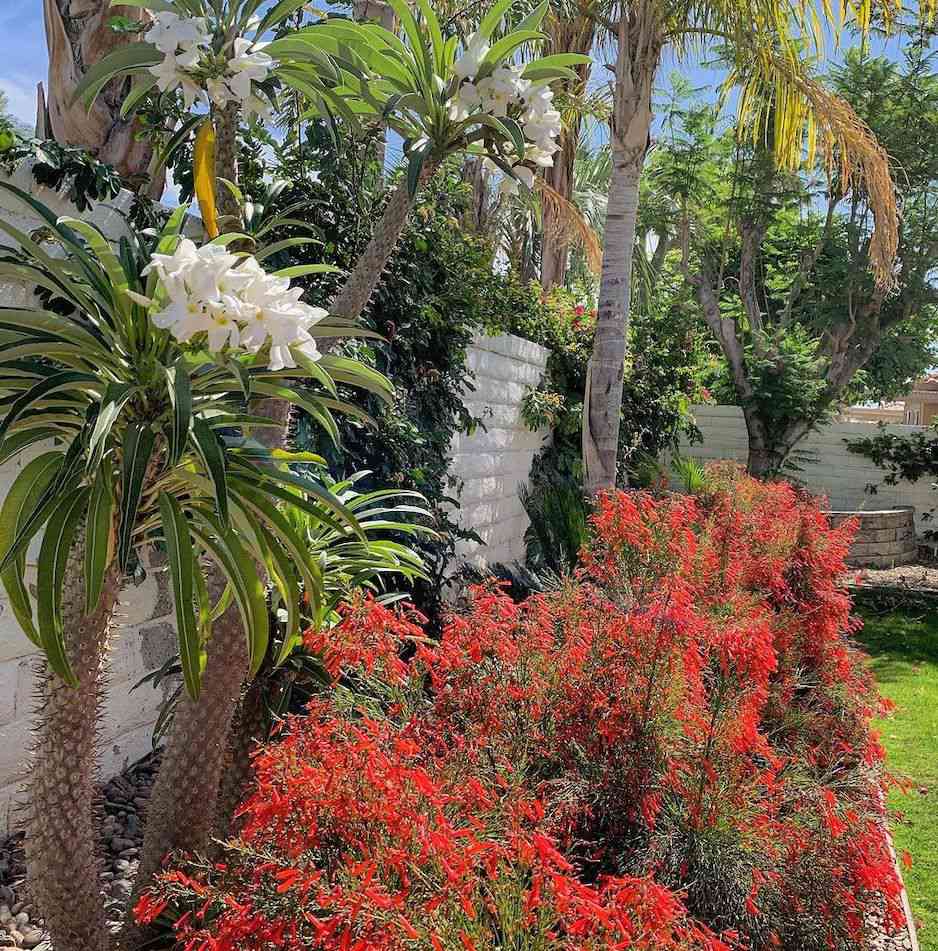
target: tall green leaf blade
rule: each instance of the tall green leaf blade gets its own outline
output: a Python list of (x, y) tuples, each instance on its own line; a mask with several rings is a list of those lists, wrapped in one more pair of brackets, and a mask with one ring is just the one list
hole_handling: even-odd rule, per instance
[(125, 574), (129, 571), (130, 558), (133, 548), (133, 535), (141, 496), (154, 445), (155, 436), (151, 428), (142, 424), (135, 424), (128, 429), (123, 446), (121, 504), (118, 543), (118, 564), (121, 572)]
[[(178, 502), (166, 492), (160, 492), (159, 505), (173, 591), (181, 665), (187, 693), (193, 700), (197, 700), (200, 694), (203, 665), (203, 650), (199, 626), (195, 612), (196, 583), (194, 575), (202, 573), (195, 563), (192, 540), (187, 520)], [(204, 602), (200, 595), (199, 600), (200, 605)]]
[(192, 419), (192, 391), (190, 377), (183, 358), (180, 358), (172, 368), (167, 368), (166, 371), (169, 394), (173, 409), (173, 421), (169, 436), (169, 450), (167, 466), (171, 468), (177, 464), (185, 451)]
[(229, 524), (229, 516), (226, 461), (224, 452), (217, 436), (205, 420), (197, 417), (193, 422), (193, 436), (199, 454), (212, 481), (218, 514), (225, 525)]
[(37, 614), (40, 642), (50, 668), (71, 686), (76, 686), (78, 682), (71, 668), (64, 636), (62, 613), (62, 590), (68, 560), (77, 531), (84, 516), (90, 490), (85, 486), (72, 491), (55, 510), (47, 524), (40, 550), (37, 568)]
[(220, 566), (229, 582), (241, 614), (248, 643), (251, 678), (255, 675), (262, 664), (269, 640), (269, 620), (265, 588), (256, 565), (231, 529), (223, 526), (214, 513), (198, 508), (192, 508), (194, 518), (189, 528)]
[[(29, 517), (34, 512), (44, 493), (61, 469), (64, 459), (62, 452), (50, 451), (34, 459), (23, 468), (8, 491), (0, 509), (0, 548), (5, 558)], [(11, 559), (0, 576), (15, 616), (27, 637), (39, 647), (41, 639), (34, 625), (31, 604), (23, 573), (25, 557), (21, 555)]]

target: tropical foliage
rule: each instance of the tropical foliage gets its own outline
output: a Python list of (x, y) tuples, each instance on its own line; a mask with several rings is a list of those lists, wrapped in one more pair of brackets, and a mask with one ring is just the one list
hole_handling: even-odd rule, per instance
[[(140, 547), (158, 540), (165, 545), (172, 573), (183, 670), (189, 693), (198, 696), (206, 632), (219, 606), (210, 600), (199, 565), (201, 552), (221, 568), (244, 622), (254, 670), (263, 658), (269, 636), (265, 595), (253, 563), (265, 564), (291, 613), (291, 629), (296, 630), (299, 585), (303, 584), (311, 597), (323, 596), (318, 566), (271, 500), (281, 499), (342, 530), (361, 534), (354, 515), (319, 482), (290, 473), (285, 462), (306, 462), (302, 456), (272, 456), (246, 434), (270, 421), (245, 413), (249, 395), (279, 395), (283, 390), (334, 433), (332, 410), (346, 408), (336, 397), (336, 378), (389, 393), (382, 376), (336, 356), (317, 362), (295, 350), (304, 369), (271, 368), (261, 355), (239, 348), (229, 309), (206, 315), (204, 302), (193, 295), (187, 301), (166, 286), (176, 279), (187, 295), (195, 280), (222, 281), (249, 271), (219, 245), (209, 245), (214, 270), (183, 278), (178, 272), (152, 269), (156, 254), (172, 265), (191, 242), (179, 234), (186, 208), (176, 211), (152, 252), (132, 236), (115, 253), (95, 227), (76, 219), (60, 219), (14, 186), (5, 186), (44, 219), (68, 257), (56, 260), (28, 236), (1, 221), (0, 228), (20, 243), (22, 255), (2, 262), (3, 275), (25, 279), (53, 293), (58, 310), (5, 309), (1, 385), (8, 405), (0, 430), (3, 458), (10, 459), (43, 440), (55, 438), (61, 446), (43, 453), (25, 466), (4, 502), (3, 581), (24, 631), (43, 649), (53, 670), (67, 681), (73, 680), (65, 649), (60, 611), (64, 566), (78, 527), (85, 525), (86, 611), (95, 610), (106, 573), (115, 564), (121, 575), (132, 574)], [(183, 341), (160, 329), (159, 302), (195, 315), (210, 328), (194, 323)], [(45, 524), (37, 574), (36, 623), (23, 574), (25, 549)], [(315, 385), (296, 386), (297, 377), (314, 379)], [(219, 300), (225, 288), (206, 288)], [(326, 323), (312, 332), (332, 333)]]

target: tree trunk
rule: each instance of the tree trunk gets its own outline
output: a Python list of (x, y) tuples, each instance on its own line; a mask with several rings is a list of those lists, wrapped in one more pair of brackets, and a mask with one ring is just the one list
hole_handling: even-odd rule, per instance
[[(231, 725), (248, 671), (248, 651), (243, 622), (234, 602), (213, 624), (206, 646), (207, 658), (199, 700), (193, 701), (185, 692), (178, 702), (171, 731), (151, 797), (134, 895), (129, 911), (123, 938), (124, 948), (134, 949), (145, 936), (132, 920), (131, 911), (141, 891), (145, 889), (169, 852), (180, 850), (202, 852), (208, 847), (214, 825)], [(216, 176), (237, 183), (237, 163), (239, 108), (236, 102), (213, 114), (216, 142)], [(241, 208), (225, 184), (216, 181), (216, 202), (219, 218), (227, 217), (226, 230), (241, 227)], [(220, 597), (226, 583), (220, 570), (215, 565), (209, 575), (209, 586), (215, 598)]]
[[(117, 47), (136, 38), (110, 30), (108, 21), (117, 14), (139, 20), (148, 18), (149, 14), (137, 7), (111, 7), (108, 0), (43, 0), (45, 27), (49, 62), (47, 107), (53, 136), (60, 143), (84, 148), (101, 161), (111, 165), (124, 177), (137, 186), (146, 185), (154, 148), (149, 143), (136, 137), (141, 128), (134, 119), (121, 119), (120, 110), (130, 86), (128, 78), (114, 80), (106, 85), (89, 112), (82, 101), (72, 102), (75, 87), (89, 68)], [(161, 177), (150, 184), (149, 195), (158, 198), (164, 188)]]
[(216, 177), (215, 192), (216, 205), (219, 219), (226, 219), (222, 231), (238, 231), (242, 223), (242, 210), (232, 192), (220, 179), (224, 179), (238, 185), (238, 131), (240, 116), (240, 105), (234, 101), (221, 109), (213, 108), (213, 120), (216, 141), (215, 150)]
[[(330, 307), (330, 312), (350, 320), (358, 319), (370, 299), (399, 240), (414, 202), (409, 194), (406, 179), (399, 183), (390, 199), (366, 249), (349, 278)], [(231, 734), (227, 766), (219, 803), (216, 827), (221, 831), (228, 829), (235, 810), (241, 799), (251, 772), (250, 753), (259, 737), (262, 711), (261, 684), (256, 682), (248, 687), (241, 701), (236, 729)], [(257, 402), (255, 413), (277, 420), (281, 426), (258, 429), (255, 438), (271, 449), (284, 447), (288, 441), (292, 407), (288, 401), (272, 398)], [(423, 183), (432, 175), (439, 163), (427, 162), (419, 179)]]
[[(414, 199), (409, 192), (406, 175), (395, 188), (366, 248), (349, 277), (329, 307), (331, 314), (350, 320), (355, 320), (361, 315), (378, 285), (389, 260), (397, 245), (414, 204)], [(429, 179), (439, 166), (439, 160), (427, 159), (419, 176), (418, 188)]]
[[(242, 621), (236, 604), (232, 604), (214, 623), (206, 646), (207, 658), (199, 699), (195, 702), (185, 693), (181, 696), (174, 716), (172, 729), (151, 797), (133, 903), (160, 868), (167, 854), (177, 850), (204, 852), (209, 844), (214, 825), (231, 724), (248, 671), (248, 649)], [(140, 930), (128, 920), (125, 947), (134, 949), (142, 937)], [(212, 578), (213, 597), (221, 594), (221, 578)]]
[(652, 116), (651, 95), (661, 49), (654, 12), (643, 2), (633, 14), (623, 13), (619, 28), (611, 144), (613, 165), (609, 191), (596, 329), (584, 401), (583, 456), (586, 492), (591, 495), (616, 486), (618, 443), (632, 278), (631, 271), (636, 228), (640, 180), (649, 139)]
[(266, 741), (272, 724), (265, 700), (265, 682), (263, 677), (258, 677), (249, 684), (242, 697), (231, 733), (225, 769), (223, 775), (216, 820), (216, 835), (221, 839), (237, 833), (235, 812), (244, 799), (252, 776), (252, 753), (257, 743)]
[(97, 609), (90, 616), (84, 613), (85, 594), (82, 544), (76, 541), (67, 564), (63, 596), (63, 624), (71, 666), (78, 680), (78, 687), (69, 687), (43, 664), (37, 689), (34, 755), (28, 781), (26, 856), (30, 890), (43, 916), (56, 951), (107, 951), (113, 944), (106, 924), (100, 877), (103, 865), (95, 813), (96, 745), (104, 676), (104, 660), (119, 590), (118, 575), (113, 569), (108, 573)]
[[(557, 209), (548, 201), (543, 206), (543, 237), (541, 253), (541, 286), (546, 291), (563, 284), (567, 271), (569, 252), (569, 240), (562, 223), (557, 218)], [(579, 130), (568, 129), (563, 132), (561, 149), (555, 156), (554, 166), (545, 172), (545, 182), (568, 201), (572, 199), (574, 167)]]
[(748, 449), (747, 472), (754, 477), (766, 480), (774, 479), (778, 476), (790, 450), (777, 446), (768, 446), (760, 438), (755, 438), (750, 434)]

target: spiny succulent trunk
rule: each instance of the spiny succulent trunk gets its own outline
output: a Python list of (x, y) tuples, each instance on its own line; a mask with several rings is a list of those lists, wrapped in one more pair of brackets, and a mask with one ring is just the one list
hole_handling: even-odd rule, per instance
[(96, 738), (104, 678), (104, 661), (118, 595), (118, 574), (112, 570), (107, 574), (99, 604), (93, 613), (85, 614), (83, 547), (80, 538), (74, 545), (67, 564), (63, 592), (63, 627), (68, 656), (79, 686), (71, 688), (44, 664), (38, 680), (35, 720), (35, 745), (28, 783), (26, 854), (30, 892), (43, 916), (56, 951), (106, 951), (113, 945), (106, 922), (100, 877), (102, 866), (95, 809)]
[[(414, 204), (414, 198), (409, 191), (407, 178), (403, 178), (395, 188), (366, 248), (346, 282), (330, 305), (330, 313), (351, 320), (357, 319), (368, 304), (397, 245)], [(435, 160), (427, 160), (424, 165), (419, 178), (418, 187), (430, 178), (440, 163)]]
[[(196, 702), (183, 693), (175, 712), (172, 729), (150, 801), (136, 887), (137, 896), (159, 870), (166, 855), (175, 850), (205, 852), (212, 835), (231, 724), (248, 670), (248, 651), (242, 621), (234, 602), (214, 623), (206, 645), (207, 659), (199, 698)], [(215, 576), (209, 579), (215, 598), (219, 596), (223, 582)], [(131, 936), (140, 934), (129, 922)], [(127, 948), (136, 947), (131, 939), (124, 943)]]
[(213, 122), (215, 130), (215, 156), (216, 176), (215, 197), (217, 210), (222, 226), (222, 232), (239, 230), (242, 222), (241, 209), (235, 197), (230, 190), (220, 179), (225, 179), (236, 186), (238, 182), (238, 129), (241, 109), (237, 103), (230, 103), (220, 109), (216, 108), (213, 112)]
[[(198, 701), (183, 693), (175, 711), (172, 728), (151, 798), (136, 885), (136, 896), (147, 887), (169, 853), (178, 850), (205, 852), (213, 830), (231, 724), (248, 671), (248, 651), (242, 620), (235, 602), (214, 623), (206, 645), (207, 659)], [(214, 111), (216, 177), (237, 184), (237, 135), (240, 109), (236, 103)], [(215, 194), (218, 213), (225, 230), (241, 226), (241, 209), (226, 185), (217, 181)], [(145, 937), (129, 918), (122, 944), (128, 949), (136, 947)], [(209, 571), (209, 588), (217, 599), (226, 585), (219, 569)]]
[(215, 826), (215, 833), (218, 838), (224, 838), (237, 834), (236, 811), (245, 797), (252, 775), (252, 753), (257, 743), (265, 741), (269, 735), (271, 720), (265, 699), (265, 681), (259, 676), (249, 684), (242, 697), (231, 733), (226, 763), (223, 775)]

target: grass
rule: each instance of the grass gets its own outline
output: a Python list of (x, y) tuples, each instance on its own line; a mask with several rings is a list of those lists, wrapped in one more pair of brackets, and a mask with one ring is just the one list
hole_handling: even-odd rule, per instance
[(881, 692), (897, 705), (894, 715), (879, 724), (891, 771), (911, 781), (909, 791), (895, 790), (890, 794), (890, 806), (896, 818), (893, 828), (895, 846), (900, 855), (907, 850), (913, 857), (912, 868), (902, 870), (918, 927), (921, 951), (938, 951), (938, 608), (910, 607), (877, 610), (872, 607), (863, 607), (858, 610), (866, 624), (857, 638), (869, 655)]

